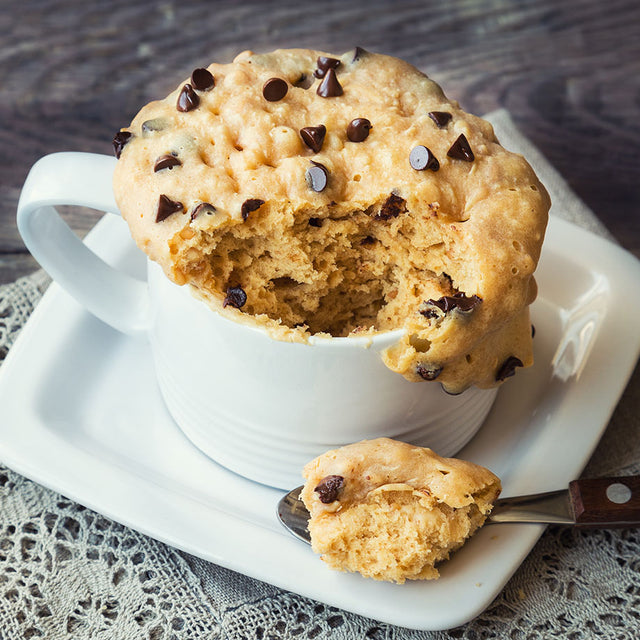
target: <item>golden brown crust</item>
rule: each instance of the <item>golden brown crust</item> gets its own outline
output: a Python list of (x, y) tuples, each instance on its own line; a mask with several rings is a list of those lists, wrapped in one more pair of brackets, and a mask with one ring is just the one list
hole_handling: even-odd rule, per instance
[[(232, 316), (249, 315), (276, 334), (301, 340), (318, 331), (338, 335), (406, 328), (406, 340), (385, 358), (387, 365), (411, 380), (422, 380), (419, 371), (439, 369), (438, 381), (454, 393), (474, 384), (485, 387), (497, 385), (496, 375), (505, 358), (516, 356), (525, 367), (532, 361), (527, 308), (535, 296), (534, 272), (540, 253), (549, 205), (548, 196), (525, 160), (500, 146), (489, 123), (465, 112), (446, 98), (438, 85), (404, 61), (376, 54), (343, 54), (334, 74), (344, 93), (326, 98), (316, 93), (323, 80), (312, 77), (318, 57), (332, 54), (305, 50), (283, 50), (261, 55), (242, 53), (233, 63), (209, 65), (216, 86), (196, 93), (197, 107), (181, 112), (176, 106), (186, 81), (164, 100), (146, 105), (128, 128), (133, 135), (122, 150), (113, 181), (116, 199), (137, 243), (178, 284), (190, 283), (212, 306)], [(442, 316), (425, 313), (425, 301), (456, 293), (479, 296), (483, 301), (468, 314), (455, 310)], [(425, 145), (437, 159), (438, 169), (415, 170), (408, 161), (412, 148)], [(265, 100), (262, 87), (273, 77), (287, 80), (287, 95), (276, 101)], [(320, 192), (309, 186), (305, 174), (316, 162), (326, 168), (327, 186)], [(248, 294), (242, 310), (223, 305), (228, 287), (239, 286)], [(371, 126), (364, 140), (352, 143), (347, 134), (351, 121), (366, 118)], [(326, 129), (319, 152), (311, 148), (299, 131), (321, 125)], [(463, 134), (474, 155), (473, 162), (447, 154)], [(183, 208), (158, 222), (158, 200), (163, 194)], [(154, 171), (159, 156), (175, 156), (182, 164)], [(434, 112), (451, 113), (451, 119), (441, 127), (428, 114)]]

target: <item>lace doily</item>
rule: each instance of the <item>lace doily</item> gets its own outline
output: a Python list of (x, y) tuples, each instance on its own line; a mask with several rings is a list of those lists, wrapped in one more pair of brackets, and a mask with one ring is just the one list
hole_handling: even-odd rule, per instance
[[(338, 639), (370, 639), (374, 640), (516, 638), (533, 640), (549, 638), (635, 640), (640, 619), (640, 530), (585, 531), (550, 527), (497, 599), (481, 616), (465, 626), (442, 632), (421, 632), (380, 624), (272, 587), (178, 551), (116, 523), (0, 466), (0, 638), (169, 640), (186, 638), (243, 640)], [(49, 281), (41, 272), (0, 289), (0, 357), (2, 361)], [(611, 473), (627, 462), (625, 473), (640, 472), (637, 440), (638, 417), (626, 415), (624, 407), (617, 413), (590, 466), (600, 473)], [(633, 393), (640, 385), (631, 383), (628, 393)]]

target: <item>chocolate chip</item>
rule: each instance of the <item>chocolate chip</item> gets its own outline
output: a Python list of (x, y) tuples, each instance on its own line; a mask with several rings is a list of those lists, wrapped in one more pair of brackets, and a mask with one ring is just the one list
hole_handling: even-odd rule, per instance
[(409, 157), (409, 161), (412, 168), (416, 170), (421, 171), (429, 169), (433, 171), (438, 171), (440, 167), (439, 161), (427, 147), (422, 145), (418, 145), (411, 150)]
[(507, 378), (515, 375), (515, 371), (517, 367), (522, 367), (524, 366), (521, 360), (514, 356), (509, 356), (500, 367), (496, 375), (496, 381), (503, 381)]
[(161, 222), (174, 213), (184, 210), (183, 204), (180, 202), (172, 200), (162, 193), (159, 198), (157, 209), (155, 222)]
[(129, 142), (132, 137), (133, 133), (126, 131), (120, 131), (115, 134), (113, 140), (113, 144), (115, 156), (118, 160), (125, 145)]
[(316, 227), (318, 228), (322, 226), (322, 219), (320, 218), (314, 217), (310, 217), (308, 222), (310, 226)]
[(205, 68), (196, 68), (191, 75), (191, 84), (196, 90), (203, 91), (207, 91), (211, 89), (215, 86), (215, 80), (213, 75)]
[(244, 222), (248, 219), (250, 213), (260, 208), (264, 204), (264, 200), (258, 199), (246, 199), (241, 206), (241, 215)]
[(314, 490), (314, 492), (318, 493), (320, 501), (324, 504), (328, 504), (337, 500), (340, 491), (344, 485), (344, 477), (337, 475), (328, 475), (321, 480)]
[(438, 378), (442, 371), (442, 367), (437, 367), (425, 365), (418, 365), (416, 369), (416, 373), (425, 380), (432, 381)]
[(304, 143), (316, 153), (319, 153), (322, 147), (326, 133), (326, 127), (322, 125), (306, 127), (300, 129), (300, 134)]
[(141, 130), (143, 135), (147, 135), (154, 132), (160, 131), (166, 128), (167, 124), (167, 120), (163, 118), (155, 118), (143, 122), (141, 126)]
[(247, 296), (244, 290), (239, 286), (235, 287), (229, 287), (226, 292), (226, 295), (223, 301), (223, 308), (230, 306), (239, 309), (243, 307), (247, 300)]
[(452, 114), (447, 112), (433, 111), (428, 113), (428, 115), (434, 122), (439, 128), (444, 128), (449, 122), (452, 118)]
[(369, 236), (365, 236), (360, 242), (361, 245), (370, 245), (375, 243), (376, 241), (375, 237)]
[(288, 91), (288, 84), (284, 79), (275, 77), (267, 80), (263, 86), (262, 94), (267, 101), (273, 102), (278, 101), (285, 97)]
[(371, 122), (365, 118), (356, 118), (350, 122), (347, 128), (347, 138), (352, 142), (362, 142), (368, 137), (370, 129), (372, 128)]
[(368, 53), (366, 50), (358, 46), (356, 46), (353, 52), (352, 61), (352, 63), (358, 61)]
[(194, 207), (191, 213), (190, 218), (191, 221), (194, 221), (199, 215), (204, 214), (211, 215), (216, 212), (216, 208), (209, 203), (200, 203)]
[(327, 71), (322, 82), (317, 89), (317, 95), (325, 98), (339, 96), (343, 94), (343, 90), (338, 80), (335, 72), (333, 68), (327, 69)]
[(400, 213), (404, 213), (406, 210), (406, 201), (401, 197), (394, 194), (391, 194), (383, 204), (379, 212), (374, 217), (379, 220), (388, 220), (393, 217), (397, 217)]
[(467, 297), (465, 293), (461, 292), (457, 292), (452, 296), (453, 300), (452, 304), (454, 309), (455, 308), (463, 312), (467, 312), (472, 311), (483, 301), (478, 295), (474, 294), (471, 296)]
[(442, 313), (447, 313), (454, 310), (464, 313), (471, 313), (482, 301), (481, 297), (474, 295), (467, 297), (465, 293), (461, 292), (457, 292), (452, 296), (444, 296), (436, 300), (430, 299), (425, 302), (427, 308), (420, 310), (421, 314), (428, 318), (438, 317), (438, 313), (433, 309), (428, 307), (437, 307)]
[(154, 172), (160, 171), (164, 169), (171, 169), (176, 166), (181, 166), (182, 164), (180, 160), (176, 157), (170, 154), (166, 154), (161, 156), (156, 159), (154, 166)]
[(470, 162), (474, 161), (475, 157), (467, 140), (464, 134), (460, 134), (447, 153), (448, 156), (454, 159)]
[(199, 107), (200, 100), (198, 96), (191, 85), (187, 83), (183, 86), (178, 98), (176, 107), (179, 112), (188, 112)]
[(324, 190), (328, 183), (328, 171), (324, 165), (312, 161), (312, 166), (308, 168), (305, 175), (306, 181), (309, 187), (316, 192), (320, 192)]
[(324, 56), (320, 56), (317, 60), (317, 68), (314, 72), (315, 78), (324, 78), (326, 73), (330, 69), (335, 69), (341, 64), (339, 59)]

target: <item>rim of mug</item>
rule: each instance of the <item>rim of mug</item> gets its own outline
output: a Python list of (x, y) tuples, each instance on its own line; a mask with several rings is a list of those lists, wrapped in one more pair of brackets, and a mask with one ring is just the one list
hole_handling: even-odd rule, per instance
[[(210, 311), (216, 318), (231, 325), (240, 326), (261, 334), (275, 342), (312, 346), (333, 347), (346, 347), (375, 348), (381, 350), (391, 346), (403, 338), (406, 332), (405, 328), (378, 331), (361, 335), (339, 336), (332, 336), (328, 334), (311, 334), (306, 340), (294, 341), (282, 340), (273, 336), (269, 328), (255, 323), (251, 314), (244, 314), (243, 318), (234, 319), (222, 313), (211, 306), (201, 297), (196, 288), (190, 285), (182, 286), (178, 285), (167, 278), (158, 264), (148, 259), (148, 264), (153, 266), (157, 271), (156, 275), (163, 284), (171, 285), (171, 289), (198, 302), (203, 310)], [(286, 326), (285, 330), (291, 328)]]
[[(249, 314), (244, 314), (244, 321), (238, 321), (223, 314), (208, 305), (206, 301), (194, 296), (194, 298), (200, 302), (220, 320), (235, 326), (241, 326), (263, 335), (274, 342), (281, 342), (287, 344), (296, 344), (320, 347), (356, 347), (368, 349), (374, 347), (380, 350), (386, 349), (401, 340), (406, 332), (404, 328), (382, 331), (363, 335), (335, 336), (328, 334), (311, 334), (306, 340), (292, 341), (277, 338), (272, 335), (272, 331), (267, 327), (258, 325), (255, 321), (253, 316)], [(286, 326), (285, 330), (291, 328)]]

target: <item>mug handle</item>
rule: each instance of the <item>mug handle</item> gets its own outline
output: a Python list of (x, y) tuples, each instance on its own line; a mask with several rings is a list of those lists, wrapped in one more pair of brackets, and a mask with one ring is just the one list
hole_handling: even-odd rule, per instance
[(149, 301), (147, 283), (109, 266), (81, 241), (58, 214), (55, 205), (69, 205), (84, 206), (111, 213), (118, 214), (118, 207), (113, 196), (112, 179), (116, 159), (110, 156), (76, 152), (61, 152), (45, 156), (34, 164), (24, 184), (17, 209), (17, 226), (27, 248), (49, 275), (90, 312), (117, 330), (130, 335), (146, 332), (149, 314)]

